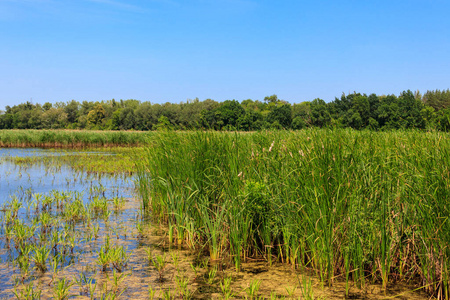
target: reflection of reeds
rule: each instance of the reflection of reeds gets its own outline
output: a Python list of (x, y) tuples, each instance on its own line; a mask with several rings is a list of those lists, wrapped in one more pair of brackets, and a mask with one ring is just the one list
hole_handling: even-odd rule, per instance
[(430, 293), (442, 299), (449, 298), (450, 270), (450, 202), (450, 141), (446, 133), (425, 133), (413, 131), (384, 132), (378, 133), (347, 130), (314, 130), (295, 132), (269, 132), (249, 133), (193, 132), (189, 133), (161, 132), (151, 136), (145, 157), (138, 160), (137, 165), (142, 207), (167, 224), (191, 245), (199, 244), (209, 250), (210, 258), (221, 261), (230, 250), (238, 270), (241, 261), (249, 257), (265, 258), (269, 262), (274, 259), (302, 268), (313, 270), (323, 282), (331, 285), (338, 276), (363, 288), (368, 280), (381, 282), (384, 288), (395, 280), (417, 283)]

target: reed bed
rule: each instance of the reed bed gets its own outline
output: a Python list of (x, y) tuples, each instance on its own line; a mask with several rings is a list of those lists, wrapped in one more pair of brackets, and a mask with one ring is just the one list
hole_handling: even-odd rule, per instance
[(121, 146), (135, 146), (144, 145), (149, 132), (119, 131), (102, 131), (50, 130), (0, 130), (0, 147), (21, 147), (60, 148), (114, 147)]
[[(70, 157), (78, 157), (74, 153), (84, 153), (84, 151), (51, 151), (60, 155), (42, 157), (43, 161), (27, 160), (23, 161), (6, 158), (7, 163), (16, 161), (18, 165), (2, 173), (2, 185), (9, 184), (9, 178), (27, 183), (32, 179), (29, 172), (35, 172), (37, 168), (29, 168), (41, 163), (40, 167), (52, 176), (44, 178), (54, 183), (45, 189), (21, 186), (7, 198), (0, 187), (0, 279), (0, 299), (71, 299), (75, 298), (90, 299), (232, 299), (240, 298), (255, 299), (275, 299), (286, 299), (285, 294), (289, 290), (289, 298), (304, 296), (308, 299), (315, 299), (313, 288), (315, 283), (310, 278), (284, 271), (284, 266), (273, 271), (267, 280), (254, 278), (252, 273), (235, 274), (232, 269), (224, 269), (209, 263), (209, 257), (181, 249), (167, 247), (165, 232), (167, 228), (149, 223), (134, 198), (123, 198), (127, 194), (133, 195), (129, 185), (123, 183), (129, 179), (117, 180), (116, 172), (113, 176), (104, 175), (111, 180), (101, 181), (86, 172), (73, 172), (73, 178), (66, 178), (68, 191), (50, 188), (59, 186), (54, 181), (55, 176), (61, 176), (62, 166), (67, 163), (71, 166), (72, 160), (66, 161), (62, 153), (73, 153)], [(259, 270), (260, 265), (249, 263), (244, 266), (249, 270)], [(274, 280), (284, 282), (284, 286), (275, 287), (270, 284)], [(126, 153), (136, 149), (121, 148), (121, 153)], [(96, 158), (98, 153), (85, 151)], [(114, 182), (114, 188), (108, 187)]]
[(163, 223), (168, 224), (170, 242), (206, 250), (212, 261), (232, 262), (238, 271), (243, 262), (250, 258), (265, 259), (268, 263), (283, 262), (301, 270), (313, 271), (324, 284), (331, 285), (337, 281), (355, 284), (362, 289), (369, 283), (380, 283), (384, 289), (395, 282), (405, 282), (425, 291), (439, 299), (449, 299), (450, 269), (450, 138), (446, 133), (426, 133), (415, 131), (375, 132), (344, 130), (320, 130), (314, 129), (296, 132), (274, 131), (251, 133), (193, 132), (189, 133), (161, 132), (151, 136), (145, 156), (137, 162), (138, 185), (142, 200), (142, 207)]

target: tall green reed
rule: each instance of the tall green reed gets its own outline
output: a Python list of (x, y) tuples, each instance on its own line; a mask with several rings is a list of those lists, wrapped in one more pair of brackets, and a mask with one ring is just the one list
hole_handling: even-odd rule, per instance
[[(282, 131), (249, 133), (195, 132), (162, 132), (151, 137), (145, 156), (137, 162), (139, 188), (142, 198), (142, 207), (160, 221), (169, 224), (177, 232), (189, 230), (191, 239), (208, 249), (213, 259), (224, 259), (229, 249), (237, 269), (247, 256), (263, 256), (270, 262), (274, 258), (300, 268), (312, 269), (327, 284), (332, 285), (335, 278), (342, 276), (348, 282), (353, 281), (362, 289), (368, 280), (380, 282), (384, 288), (393, 280), (413, 281), (441, 299), (448, 298), (449, 288), (450, 229), (449, 218), (450, 142), (446, 133), (427, 133), (415, 131), (373, 132), (346, 130), (322, 130), (314, 129), (295, 132)], [(187, 235), (179, 234), (178, 239), (187, 239)]]

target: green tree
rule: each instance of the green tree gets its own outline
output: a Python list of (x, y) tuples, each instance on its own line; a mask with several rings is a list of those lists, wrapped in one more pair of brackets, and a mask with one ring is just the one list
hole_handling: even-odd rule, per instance
[(267, 96), (264, 98), (264, 102), (269, 103), (276, 103), (274, 104), (278, 103), (279, 99), (278, 99), (277, 95), (273, 94), (275, 95)]
[(67, 121), (70, 123), (76, 123), (77, 121), (79, 108), (80, 104), (77, 101), (73, 100), (65, 104), (64, 111), (67, 115)]
[(421, 101), (417, 99), (412, 91), (408, 90), (409, 91), (403, 91), (400, 95), (398, 99), (399, 105), (399, 114), (400, 118), (399, 122), (401, 128), (421, 128), (421, 129), (425, 128), (425, 122), (422, 117), (421, 112), (423, 105)]
[(122, 130), (127, 130), (134, 129), (136, 124), (135, 120), (135, 116), (134, 109), (130, 107), (126, 107), (122, 109), (120, 109), (119, 122), (119, 129)]
[(285, 105), (278, 106), (273, 109), (268, 115), (267, 117), (267, 121), (272, 125), (275, 121), (276, 122), (283, 128), (287, 129), (291, 127), (292, 119), (292, 112), (291, 105), (289, 104), (283, 104)]
[(102, 105), (101, 104), (97, 104), (91, 111), (90, 110), (87, 116), (88, 124), (97, 126), (102, 124), (103, 120), (105, 116), (105, 111)]
[(158, 120), (158, 122), (154, 127), (154, 129), (159, 130), (169, 130), (173, 128), (173, 127), (169, 120), (167, 116), (162, 115)]
[(437, 114), (433, 108), (434, 107), (428, 106), (424, 106), (421, 111), (420, 113), (424, 122), (426, 127), (429, 128), (435, 128), (436, 126), (435, 121), (436, 123), (436, 118)]
[(234, 100), (227, 100), (222, 103), (219, 106), (216, 111), (219, 122), (218, 122), (221, 126), (222, 127), (227, 126), (231, 126), (235, 128), (238, 126), (238, 119), (242, 117), (245, 113), (245, 112), (244, 108), (240, 105), (238, 101)]
[(426, 92), (423, 97), (423, 102), (427, 105), (432, 107), (437, 111), (443, 109), (444, 109), (450, 106), (450, 89), (447, 89), (447, 90), (440, 91), (442, 90), (428, 91)]
[(263, 120), (263, 117), (261, 113), (256, 111), (249, 110), (237, 120), (239, 130), (249, 131), (261, 129), (261, 125)]
[(52, 108), (52, 104), (48, 102), (46, 102), (42, 107), (44, 111), (47, 111)]
[(157, 124), (158, 120), (157, 114), (155, 108), (158, 105), (153, 105), (149, 102), (143, 102), (135, 111), (135, 117), (136, 129), (139, 130), (152, 130), (153, 126)]
[(321, 98), (317, 98), (312, 101), (310, 106), (311, 112), (311, 121), (312, 125), (320, 127), (324, 127), (330, 125), (331, 123), (331, 116), (328, 110), (327, 105), (324, 100), (320, 99)]
[(49, 128), (53, 129), (64, 128), (67, 124), (67, 115), (62, 108), (53, 108), (53, 107), (44, 112), (42, 117), (44, 121), (43, 123), (44, 123), (45, 128)]
[(296, 130), (300, 130), (306, 128), (307, 126), (306, 122), (305, 121), (302, 117), (298, 116), (292, 120), (292, 126), (291, 124), (292, 129)]
[(438, 121), (438, 129), (444, 131), (449, 132), (450, 130), (450, 106), (449, 108), (441, 109), (438, 113), (438, 117), (437, 115)]

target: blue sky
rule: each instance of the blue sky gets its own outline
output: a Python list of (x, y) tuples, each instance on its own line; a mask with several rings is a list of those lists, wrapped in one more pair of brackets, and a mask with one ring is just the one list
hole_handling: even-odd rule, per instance
[(201, 100), (211, 98), (220, 101), (228, 99), (244, 100), (249, 98), (262, 100), (265, 96), (275, 94), (280, 98), (293, 103), (321, 98), (328, 102), (341, 94), (355, 91), (367, 93), (396, 94), (408, 89), (415, 90), (448, 89), (450, 84), (450, 1), (438, 0), (309, 1), (229, 0), (146, 0), (0, 0), (0, 108), (31, 100), (36, 103), (78, 100), (136, 99), (155, 103), (172, 102), (176, 103), (197, 97)]

